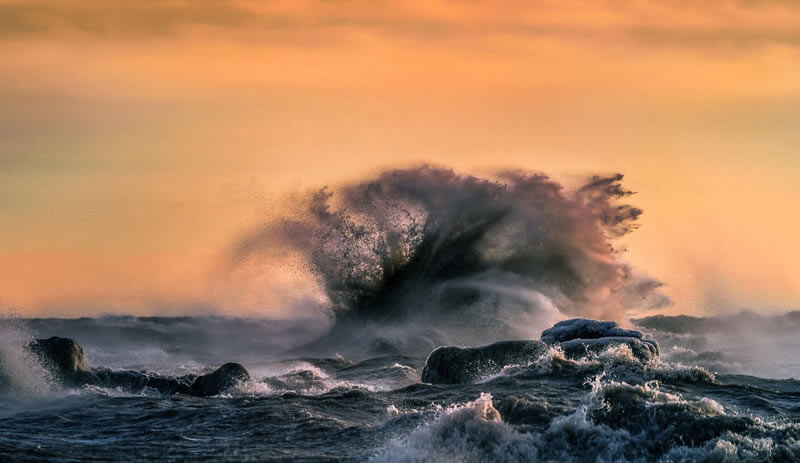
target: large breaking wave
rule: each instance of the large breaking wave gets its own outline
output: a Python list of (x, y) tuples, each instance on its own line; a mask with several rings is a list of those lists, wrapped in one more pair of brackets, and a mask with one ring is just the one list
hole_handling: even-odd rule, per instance
[[(426, 166), (385, 172), (373, 179), (345, 186), (334, 193), (325, 187), (303, 203), (298, 218), (270, 223), (240, 241), (236, 249), (236, 259), (249, 259), (272, 247), (288, 245), (303, 256), (305, 263), (322, 288), (336, 320), (330, 339), (351, 332), (353, 326), (372, 325), (389, 345), (403, 343), (427, 349), (441, 342), (481, 342), (512, 337), (531, 337), (560, 318), (575, 316), (623, 320), (627, 309), (660, 307), (670, 301), (658, 291), (659, 282), (639, 274), (621, 260), (613, 241), (634, 229), (641, 210), (618, 201), (632, 194), (621, 186), (622, 175), (591, 178), (580, 187), (569, 190), (542, 174), (514, 171), (503, 172), (491, 179), (461, 174), (443, 168)], [(409, 325), (418, 338), (408, 340)]]

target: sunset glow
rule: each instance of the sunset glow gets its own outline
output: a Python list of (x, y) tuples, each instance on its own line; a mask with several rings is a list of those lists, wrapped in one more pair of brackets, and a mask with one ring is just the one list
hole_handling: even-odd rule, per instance
[(292, 214), (292, 199), (324, 186), (347, 184), (384, 169), (430, 163), (484, 176), (508, 168), (545, 172), (568, 186), (594, 174), (624, 173), (624, 186), (638, 193), (628, 201), (644, 210), (638, 231), (624, 237), (628, 263), (666, 284), (664, 291), (675, 303), (662, 313), (712, 314), (748, 308), (766, 313), (800, 308), (800, 213), (800, 7), (796, 2), (743, 0), (679, 1), (314, 1), (236, 2), (155, 0), (143, 2), (2, 0), (0, 12), (0, 304), (29, 316), (79, 316), (106, 313), (163, 314), (206, 313), (289, 316), (285, 303), (297, 286), (310, 287), (276, 252), (274, 261), (244, 268), (231, 262), (232, 249), (241, 237), (264, 222)]

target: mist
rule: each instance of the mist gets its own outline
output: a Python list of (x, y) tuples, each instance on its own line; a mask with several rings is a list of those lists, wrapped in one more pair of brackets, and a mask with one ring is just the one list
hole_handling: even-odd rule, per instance
[(661, 283), (640, 273), (624, 262), (618, 240), (635, 229), (642, 210), (621, 201), (633, 194), (622, 186), (623, 175), (596, 176), (569, 190), (542, 173), (508, 170), (491, 177), (473, 176), (438, 167), (424, 166), (386, 171), (373, 178), (335, 188), (323, 188), (295, 204), (295, 217), (271, 221), (242, 239), (235, 247), (234, 260), (243, 262), (269, 255), (274, 248), (289, 249), (300, 256), (301, 266), (322, 291), (335, 323), (333, 332), (368, 329), (392, 331), (390, 344), (409, 326), (425, 327), (427, 337), (440, 341), (477, 343), (509, 338), (531, 338), (558, 319), (578, 316), (625, 321), (630, 311), (649, 310), (669, 305), (669, 299), (660, 292)]
[(670, 362), (702, 366), (713, 372), (728, 374), (741, 374), (772, 378), (800, 378), (800, 341), (797, 335), (800, 331), (800, 311), (793, 311), (781, 314), (761, 314), (746, 310), (737, 313), (703, 317), (685, 315), (673, 316), (659, 315), (630, 320), (636, 325), (651, 332), (661, 344), (663, 359)]

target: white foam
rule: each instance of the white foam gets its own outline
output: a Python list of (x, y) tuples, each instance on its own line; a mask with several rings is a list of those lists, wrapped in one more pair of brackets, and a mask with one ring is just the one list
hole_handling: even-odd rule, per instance
[(452, 461), (468, 462), (491, 461), (499, 462), (537, 460), (538, 451), (534, 443), (529, 437), (518, 432), (501, 420), (499, 412), (492, 406), (492, 395), (484, 393), (475, 401), (443, 410), (435, 420), (414, 430), (406, 437), (392, 441), (389, 446), (373, 458), (374, 461), (389, 462), (419, 462)]
[[(660, 455), (649, 454), (647, 440), (663, 433), (658, 424), (644, 424), (641, 429), (618, 426), (595, 420), (606, 412), (613, 411), (617, 404), (612, 398), (620, 394), (642, 402), (644, 407), (672, 407), (678, 404), (690, 420), (696, 417), (716, 417), (728, 414), (721, 404), (707, 397), (691, 399), (675, 392), (663, 390), (658, 380), (634, 384), (607, 378), (605, 374), (599, 374), (586, 383), (592, 388), (572, 413), (556, 417), (540, 432), (524, 432), (503, 421), (489, 394), (483, 393), (474, 401), (437, 410), (432, 418), (406, 435), (395, 439), (373, 457), (373, 461), (385, 462), (472, 461), (537, 461), (541, 459), (611, 462), (628, 461), (681, 461), (705, 459), (716, 461), (762, 459), (789, 451), (800, 455), (800, 442), (775, 436), (771, 433), (751, 435), (726, 431), (695, 447), (676, 445)], [(774, 423), (762, 423), (757, 426), (761, 431), (782, 428)], [(386, 411), (391, 417), (399, 414), (395, 406)], [(551, 358), (558, 358), (558, 351), (553, 349)], [(642, 417), (630, 416), (635, 422)]]
[(17, 318), (11, 316), (0, 317), (0, 390), (6, 397), (27, 398), (46, 395), (53, 390), (53, 379), (49, 372), (41, 365), (38, 359), (26, 346), (35, 339), (28, 333)]

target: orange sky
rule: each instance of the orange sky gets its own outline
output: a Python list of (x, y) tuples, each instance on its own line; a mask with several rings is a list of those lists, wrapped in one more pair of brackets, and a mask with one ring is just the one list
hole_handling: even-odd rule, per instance
[(639, 193), (630, 200), (645, 211), (639, 231), (627, 237), (627, 261), (668, 284), (666, 291), (676, 302), (670, 313), (708, 313), (749, 307), (761, 311), (800, 309), (800, 213), (800, 4), (790, 0), (624, 1), (369, 1), (343, 0), (247, 2), (145, 0), (141, 1), (0, 1), (0, 305), (31, 315), (79, 316), (110, 312), (161, 313), (286, 314), (288, 293), (298, 278), (286, 268), (230, 268), (227, 257), (235, 240), (252, 227), (283, 212), (291, 197), (309, 188), (361, 178), (383, 168), (431, 162), (478, 174), (508, 167), (545, 171), (566, 182), (595, 173), (623, 172), (626, 186)]

